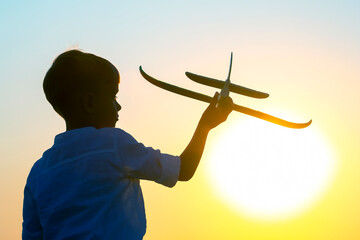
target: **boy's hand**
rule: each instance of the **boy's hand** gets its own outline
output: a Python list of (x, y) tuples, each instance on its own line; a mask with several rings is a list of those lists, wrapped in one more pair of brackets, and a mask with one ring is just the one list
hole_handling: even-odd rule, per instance
[(222, 99), (218, 102), (218, 98), (219, 94), (220, 93), (216, 92), (210, 104), (204, 112), (200, 120), (200, 121), (199, 125), (207, 130), (210, 130), (226, 120), (228, 116), (231, 112), (233, 109), (233, 102), (231, 98), (229, 97)]
[[(231, 98), (227, 97), (222, 99), (218, 102), (219, 93), (216, 92), (210, 104), (204, 112), (201, 118), (193, 136), (191, 140), (186, 148), (180, 156), (181, 160), (179, 179), (181, 181), (187, 181), (191, 179), (196, 170), (202, 155), (204, 149), (207, 136), (210, 130), (226, 120), (228, 116), (233, 109), (233, 102)], [(218, 106), (215, 105), (218, 103)]]

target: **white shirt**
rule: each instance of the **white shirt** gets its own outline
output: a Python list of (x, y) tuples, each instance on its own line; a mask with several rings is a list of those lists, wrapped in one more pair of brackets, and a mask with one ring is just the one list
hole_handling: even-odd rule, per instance
[(174, 186), (178, 179), (180, 167), (180, 158), (162, 153), (137, 142), (132, 136), (120, 129), (114, 128), (108, 128), (96, 129), (91, 127), (68, 131), (56, 136), (54, 144), (34, 165), (29, 174), (24, 192), (23, 221), (23, 239), (142, 239), (146, 229), (146, 221), (144, 205), (139, 179), (151, 180), (169, 187)]

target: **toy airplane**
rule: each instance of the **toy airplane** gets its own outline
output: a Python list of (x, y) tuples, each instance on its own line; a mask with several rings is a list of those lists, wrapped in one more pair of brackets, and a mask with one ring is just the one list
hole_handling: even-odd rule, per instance
[[(229, 92), (232, 92), (255, 98), (267, 98), (269, 94), (250, 89), (248, 88), (230, 83), (230, 79), (232, 64), (232, 52), (231, 56), (229, 72), (226, 81), (223, 81), (202, 76), (188, 72), (185, 73), (188, 78), (198, 83), (209, 86), (222, 89), (219, 96), (218, 102), (229, 95)], [(141, 74), (147, 81), (156, 86), (174, 93), (191, 98), (210, 103), (212, 99), (212, 97), (176, 86), (156, 79), (150, 76), (144, 72), (141, 66), (139, 68)], [(266, 121), (286, 127), (291, 128), (299, 129), (307, 127), (311, 124), (312, 120), (306, 123), (296, 123), (287, 121), (270, 115), (265, 113), (242, 106), (234, 104), (234, 111), (240, 112), (254, 117), (262, 119)]]

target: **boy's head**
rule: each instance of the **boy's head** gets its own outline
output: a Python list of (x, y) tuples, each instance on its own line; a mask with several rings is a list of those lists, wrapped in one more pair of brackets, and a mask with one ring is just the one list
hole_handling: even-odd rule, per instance
[(43, 87), (46, 97), (57, 113), (65, 119), (68, 130), (81, 127), (92, 126), (97, 128), (108, 127), (114, 127), (118, 117), (117, 113), (121, 108), (115, 99), (118, 91), (118, 86), (120, 79), (117, 69), (108, 61), (92, 54), (82, 52), (78, 50), (70, 50), (59, 55), (55, 60), (44, 78)]

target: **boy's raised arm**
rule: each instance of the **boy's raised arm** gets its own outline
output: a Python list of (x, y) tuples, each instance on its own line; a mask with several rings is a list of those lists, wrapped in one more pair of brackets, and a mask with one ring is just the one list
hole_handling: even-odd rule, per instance
[(225, 98), (223, 101), (219, 101), (217, 108), (216, 105), (219, 93), (217, 92), (214, 96), (210, 104), (204, 112), (200, 120), (192, 138), (190, 142), (180, 156), (181, 162), (179, 177), (178, 181), (187, 181), (191, 179), (194, 174), (196, 170), (202, 155), (205, 145), (208, 134), (210, 130), (226, 120), (228, 116), (233, 109), (233, 103), (230, 97)]

